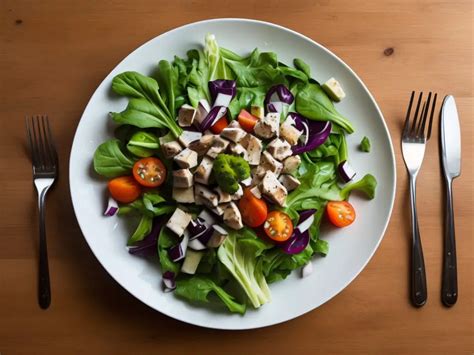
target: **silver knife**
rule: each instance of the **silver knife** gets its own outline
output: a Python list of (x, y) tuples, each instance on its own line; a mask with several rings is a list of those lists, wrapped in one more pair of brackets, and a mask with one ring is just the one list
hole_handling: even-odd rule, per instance
[(442, 289), (442, 300), (443, 304), (449, 307), (455, 304), (458, 296), (457, 281), (457, 268), (455, 238), (455, 229), (453, 208), (452, 187), (452, 180), (460, 175), (461, 165), (461, 140), (459, 119), (454, 96), (448, 95), (444, 99), (441, 111), (440, 138), (442, 167), (444, 174), (446, 189), (445, 227), (443, 260)]

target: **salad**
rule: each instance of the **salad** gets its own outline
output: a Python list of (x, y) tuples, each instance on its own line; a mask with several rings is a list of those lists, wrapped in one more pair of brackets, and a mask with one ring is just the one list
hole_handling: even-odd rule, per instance
[(173, 292), (179, 298), (196, 304), (219, 303), (231, 312), (244, 314), (248, 307), (258, 308), (271, 300), (269, 284), (285, 279), (294, 269), (300, 269), (303, 277), (312, 271), (312, 257), (326, 255), (329, 251), (328, 243), (320, 237), (320, 225), (324, 222), (340, 228), (349, 226), (356, 218), (354, 207), (347, 201), (352, 190), (359, 190), (370, 199), (374, 198), (377, 181), (370, 173), (355, 181), (356, 173), (349, 164), (345, 135), (354, 132), (352, 123), (336, 110), (334, 103), (344, 98), (345, 94), (339, 82), (333, 78), (321, 85), (311, 77), (310, 67), (301, 59), (295, 59), (292, 67), (279, 62), (275, 53), (256, 50), (243, 57), (227, 49), (220, 48), (213, 35), (207, 35), (203, 48), (189, 50), (186, 58), (174, 57), (173, 62), (161, 60), (151, 77), (133, 71), (121, 73), (112, 79), (112, 91), (129, 99), (124, 111), (110, 113), (112, 120), (118, 124), (113, 138), (101, 144), (96, 150), (93, 160), (95, 172), (108, 179), (109, 202), (104, 215), (111, 217), (118, 215), (137, 220), (137, 227), (128, 240), (129, 253), (139, 256), (149, 257), (160, 263), (162, 275), (157, 277), (165, 292)]

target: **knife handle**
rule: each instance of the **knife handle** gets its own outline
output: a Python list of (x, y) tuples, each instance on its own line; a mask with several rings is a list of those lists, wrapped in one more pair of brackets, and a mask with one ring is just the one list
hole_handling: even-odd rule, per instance
[(458, 295), (457, 282), (457, 264), (456, 255), (455, 232), (452, 191), (452, 179), (446, 179), (446, 199), (445, 222), (445, 231), (444, 240), (443, 261), (442, 288), (442, 301), (445, 306), (450, 307), (456, 303)]
[(427, 288), (425, 267), (421, 239), (419, 229), (416, 205), (416, 176), (410, 176), (410, 194), (411, 210), (412, 232), (412, 244), (411, 267), (411, 301), (414, 306), (419, 307), (425, 305), (427, 298)]

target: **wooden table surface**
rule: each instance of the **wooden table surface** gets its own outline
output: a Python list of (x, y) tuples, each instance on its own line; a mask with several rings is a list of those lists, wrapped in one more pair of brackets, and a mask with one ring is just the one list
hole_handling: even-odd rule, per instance
[[(142, 354), (146, 353), (179, 354), (356, 353), (473, 353), (473, 156), (473, 0), (339, 1), (324, 0), (302, 1), (157, 1), (17, 1), (1, 0), (0, 5), (0, 74), (1, 120), (0, 135), (1, 195), (0, 232), (3, 240), (0, 249), (0, 354)], [(133, 49), (153, 37), (178, 26), (211, 17), (247, 17), (278, 23), (311, 37), (343, 58), (361, 77), (375, 96), (386, 118), (395, 147), (398, 180), (396, 200), (390, 224), (380, 248), (360, 276), (339, 295), (321, 307), (295, 320), (265, 329), (231, 332), (202, 329), (168, 318), (140, 303), (111, 279), (92, 254), (81, 234), (73, 213), (68, 188), (68, 158), (74, 133), (83, 110), (96, 87), (116, 64)], [(438, 155), (437, 132), (428, 146), (419, 181), (419, 213), (427, 271), (429, 300), (423, 309), (413, 309), (408, 300), (409, 219), (407, 177), (399, 148), (400, 130), (409, 93), (412, 89), (437, 91), (440, 95), (453, 94), (457, 101), (462, 129), (463, 174), (454, 184), (459, 280), (459, 301), (451, 310), (443, 307), (440, 301), (443, 196)], [(47, 225), (53, 300), (49, 311), (39, 310), (36, 299), (37, 257), (37, 201), (31, 178), (31, 167), (25, 147), (24, 115), (34, 113), (49, 113), (59, 148), (61, 176), (49, 196)]]

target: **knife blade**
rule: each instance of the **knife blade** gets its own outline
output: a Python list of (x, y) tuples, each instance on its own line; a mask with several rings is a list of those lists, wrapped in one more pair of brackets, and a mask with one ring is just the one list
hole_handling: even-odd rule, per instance
[(455, 230), (453, 204), (452, 189), (452, 180), (460, 175), (461, 169), (461, 139), (459, 119), (455, 100), (453, 96), (449, 95), (444, 99), (441, 111), (440, 134), (441, 158), (445, 182), (446, 200), (444, 242), (443, 259), (442, 292), (441, 296), (443, 304), (448, 307), (453, 306), (456, 302), (458, 297), (457, 276), (457, 268), (455, 238)]

